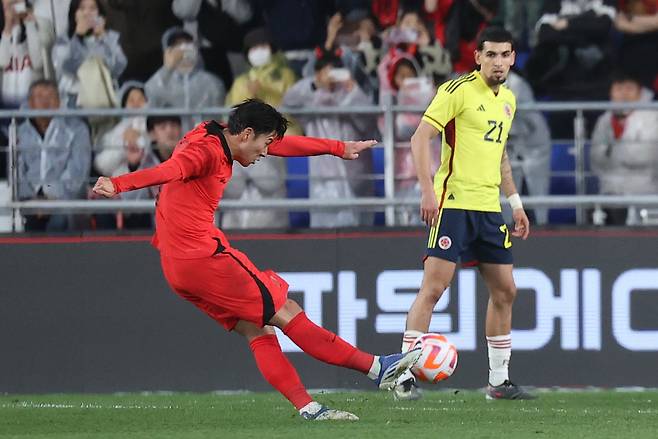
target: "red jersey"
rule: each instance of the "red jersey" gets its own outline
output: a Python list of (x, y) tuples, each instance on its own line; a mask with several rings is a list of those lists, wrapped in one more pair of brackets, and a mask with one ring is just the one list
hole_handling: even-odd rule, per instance
[[(111, 179), (117, 193), (133, 190), (155, 185), (163, 185), (156, 202), (156, 230), (152, 243), (163, 255), (176, 258), (189, 259), (207, 257), (213, 254), (217, 247), (216, 238), (226, 247), (230, 247), (226, 237), (215, 225), (214, 217), (226, 185), (231, 178), (233, 161), (230, 149), (222, 131), (224, 127), (214, 121), (207, 121), (200, 124), (184, 136), (177, 145), (171, 158), (156, 167), (118, 176)], [(285, 157), (330, 154), (340, 157), (344, 154), (345, 144), (341, 141), (298, 136), (287, 136), (269, 145), (268, 154)]]

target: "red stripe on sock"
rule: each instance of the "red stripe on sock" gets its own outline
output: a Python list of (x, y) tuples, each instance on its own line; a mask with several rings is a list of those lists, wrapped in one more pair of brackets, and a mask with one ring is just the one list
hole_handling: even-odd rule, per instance
[(296, 409), (300, 409), (312, 401), (312, 399), (301, 382), (297, 372), (282, 351), (275, 335), (263, 335), (252, 340), (249, 345), (261, 373), (268, 382), (294, 405)]
[(317, 325), (308, 319), (305, 313), (301, 312), (296, 316), (283, 328), (283, 332), (299, 347), (306, 353), (317, 359), (326, 363), (344, 367), (359, 371), (363, 373), (368, 373), (373, 363), (374, 355), (359, 350), (335, 334)]

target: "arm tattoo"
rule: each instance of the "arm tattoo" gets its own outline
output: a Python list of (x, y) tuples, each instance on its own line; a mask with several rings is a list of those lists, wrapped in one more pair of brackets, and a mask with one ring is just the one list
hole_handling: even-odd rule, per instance
[(504, 194), (507, 197), (517, 192), (517, 190), (514, 183), (511, 166), (507, 155), (506, 148), (504, 148), (501, 160), (501, 187)]

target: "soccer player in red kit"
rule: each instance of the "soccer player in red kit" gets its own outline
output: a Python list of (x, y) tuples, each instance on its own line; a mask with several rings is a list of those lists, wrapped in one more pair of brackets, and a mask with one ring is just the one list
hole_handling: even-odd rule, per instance
[(258, 100), (248, 100), (234, 107), (225, 127), (214, 121), (203, 122), (185, 135), (177, 145), (171, 158), (156, 167), (111, 178), (99, 177), (93, 191), (108, 198), (123, 192), (155, 185), (163, 185), (156, 203), (156, 230), (152, 243), (160, 251), (163, 273), (172, 289), (229, 330), (233, 330), (246, 337), (259, 369), (266, 380), (293, 404), (303, 418), (313, 420), (341, 419), (354, 420), (359, 418), (348, 412), (327, 408), (312, 399), (301, 382), (297, 372), (281, 350), (273, 326), (279, 327), (301, 350), (321, 361), (366, 373), (381, 389), (391, 389), (397, 378), (416, 363), (420, 350), (382, 356), (377, 356), (361, 351), (331, 332), (312, 323), (298, 304), (287, 298), (288, 284), (273, 271), (261, 271), (240, 251), (232, 247), (224, 234), (214, 225), (214, 215), (226, 185), (231, 178), (233, 160), (247, 167), (268, 154), (280, 156), (304, 156), (331, 154), (344, 159), (356, 159), (361, 151), (374, 145), (376, 141), (350, 142), (294, 136), (283, 137), (287, 127), (287, 120), (272, 107)]

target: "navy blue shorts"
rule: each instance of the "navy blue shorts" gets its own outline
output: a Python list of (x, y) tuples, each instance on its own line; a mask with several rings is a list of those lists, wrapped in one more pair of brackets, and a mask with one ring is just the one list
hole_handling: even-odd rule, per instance
[(500, 212), (486, 212), (456, 209), (441, 209), (438, 224), (430, 229), (426, 255), (436, 257), (457, 263), (459, 261), (465, 266), (476, 265), (480, 263), (513, 264), (511, 248), (512, 245), (508, 229)]

